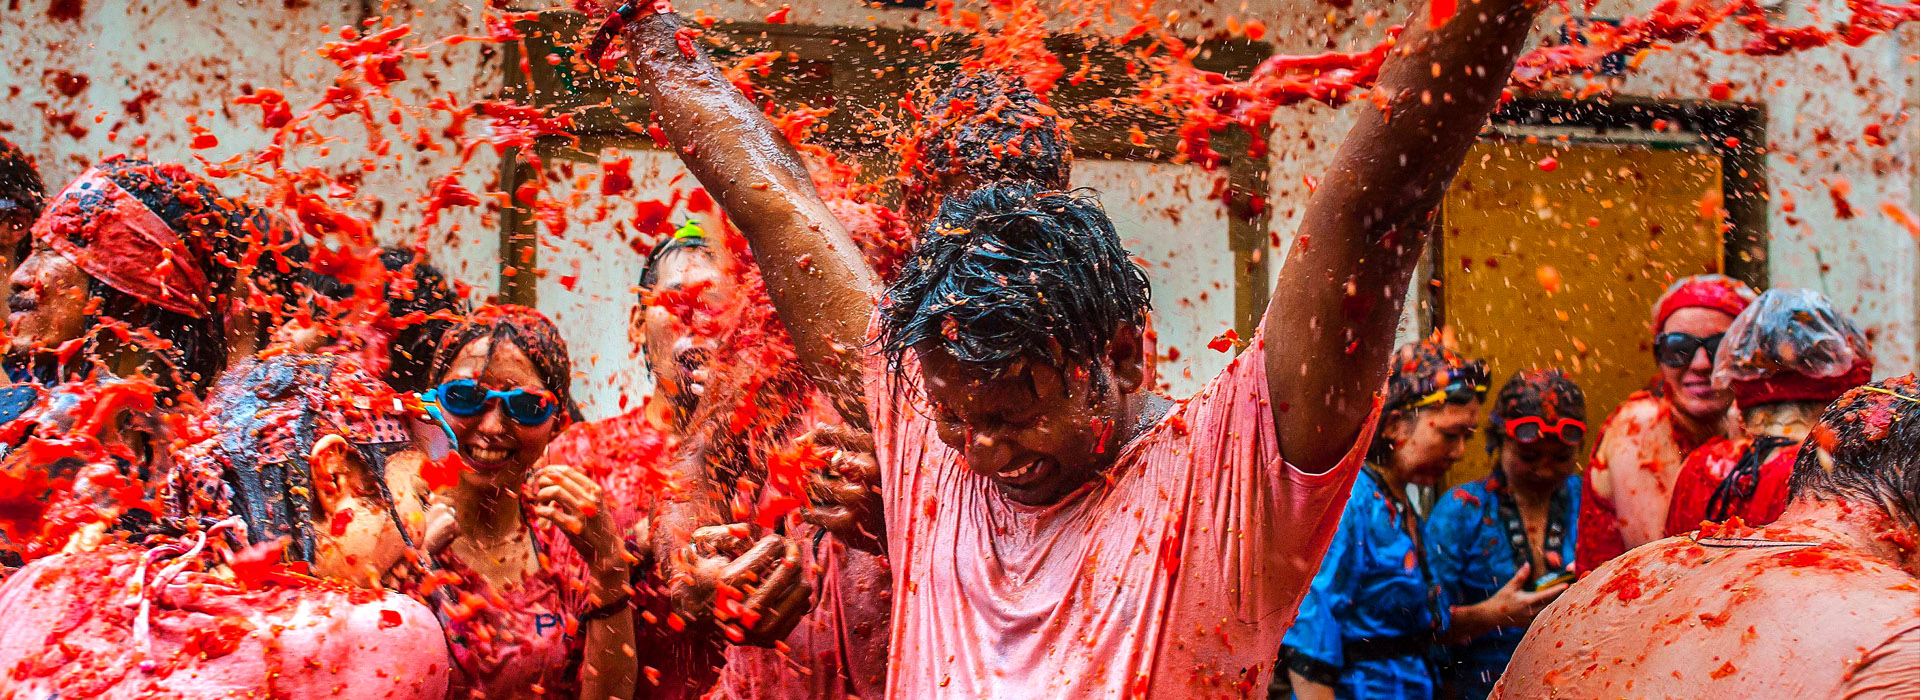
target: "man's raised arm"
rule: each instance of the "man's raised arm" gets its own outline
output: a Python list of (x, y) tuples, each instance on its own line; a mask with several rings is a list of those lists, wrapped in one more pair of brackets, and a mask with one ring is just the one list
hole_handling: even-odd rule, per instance
[(866, 350), (863, 340), (874, 310), (878, 283), (849, 235), (821, 200), (802, 161), (763, 113), (713, 66), (698, 43), (677, 37), (684, 24), (676, 15), (643, 11), (623, 30), (642, 90), (675, 152), (746, 237), (758, 263), (772, 299), (811, 378), (834, 399), (837, 408), (851, 425), (866, 426), (861, 374)]
[(1372, 100), (1359, 100), (1360, 119), (1335, 154), (1332, 166), (1310, 199), (1265, 317), (1266, 361), (1279, 442), (1288, 461), (1312, 473), (1331, 469), (1345, 455), (1372, 407), (1370, 398), (1386, 381), (1388, 359), (1415, 262), (1429, 235), (1431, 216), (1500, 94), (1540, 6), (1528, 0), (1460, 0), (1457, 14), (1431, 30), (1427, 10), (1419, 12), (1385, 64)]

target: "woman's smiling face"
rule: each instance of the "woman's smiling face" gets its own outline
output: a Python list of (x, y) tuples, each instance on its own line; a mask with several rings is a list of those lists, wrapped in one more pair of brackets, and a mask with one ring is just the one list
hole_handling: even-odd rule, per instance
[[(524, 425), (507, 415), (503, 401), (489, 401), (479, 414), (466, 417), (444, 414), (456, 440), (459, 453), (472, 469), (463, 471), (463, 478), (494, 486), (519, 485), (562, 426), (562, 411), (540, 424)], [(522, 349), (510, 342), (498, 342), (483, 336), (462, 348), (439, 381), (473, 380), (483, 389), (502, 391), (521, 389), (552, 391), (542, 381), (533, 363)]]

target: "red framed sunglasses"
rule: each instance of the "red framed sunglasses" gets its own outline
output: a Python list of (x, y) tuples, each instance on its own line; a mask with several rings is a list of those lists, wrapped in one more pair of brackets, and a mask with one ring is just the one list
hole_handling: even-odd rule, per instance
[(1550, 425), (1542, 418), (1535, 416), (1528, 416), (1505, 421), (1505, 431), (1507, 436), (1523, 444), (1531, 444), (1539, 441), (1549, 434), (1569, 445), (1579, 445), (1584, 438), (1587, 427), (1584, 422), (1570, 418), (1563, 418)]

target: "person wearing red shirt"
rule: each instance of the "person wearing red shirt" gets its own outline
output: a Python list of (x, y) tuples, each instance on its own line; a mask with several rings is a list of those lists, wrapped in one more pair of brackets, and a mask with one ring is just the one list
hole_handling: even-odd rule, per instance
[(1716, 439), (1691, 454), (1676, 479), (1664, 535), (1673, 536), (1700, 528), (1704, 522), (1724, 522), (1736, 516), (1752, 527), (1772, 523), (1786, 507), (1788, 479), (1804, 439), (1828, 403), (1848, 389), (1870, 381), (1873, 364), (1870, 345), (1852, 321), (1834, 309), (1826, 297), (1806, 288), (1767, 291), (1730, 326), (1717, 358), (1713, 378), (1716, 385), (1731, 387), (1743, 419), (1744, 436)]
[(1606, 418), (1583, 478), (1575, 570), (1584, 573), (1627, 550), (1661, 537), (1674, 479), (1689, 454), (1709, 440), (1729, 434), (1738, 423), (1731, 411), (1732, 393), (1711, 386), (1714, 353), (1733, 318), (1747, 307), (1755, 295), (1745, 284), (1721, 275), (1695, 275), (1675, 282), (1653, 306), (1654, 353), (1660, 369), (1656, 389), (1633, 394)]

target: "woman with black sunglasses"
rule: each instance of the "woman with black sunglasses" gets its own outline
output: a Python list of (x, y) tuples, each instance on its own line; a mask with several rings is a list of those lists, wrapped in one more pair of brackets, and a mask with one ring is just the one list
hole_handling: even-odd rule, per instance
[(1476, 700), (1487, 697), (1533, 618), (1567, 588), (1576, 539), (1580, 485), (1578, 453), (1586, 434), (1586, 410), (1583, 391), (1559, 369), (1519, 371), (1501, 388), (1488, 418), (1488, 450), (1496, 459), (1491, 476), (1453, 488), (1438, 500), (1424, 528), (1426, 552), (1435, 581), (1452, 602), (1451, 623), (1444, 634), (1443, 676), (1456, 697)]
[(1823, 295), (1808, 289), (1770, 289), (1732, 323), (1714, 366), (1713, 382), (1732, 391), (1743, 420), (1743, 436), (1716, 439), (1690, 455), (1676, 480), (1664, 534), (1671, 537), (1701, 528), (1704, 522), (1725, 522), (1738, 516), (1746, 525), (1757, 527), (1773, 523), (1787, 506), (1788, 480), (1801, 447), (1828, 404), (1849, 389), (1871, 381), (1873, 362), (1869, 342), (1851, 320), (1836, 310)]
[(1597, 443), (1582, 482), (1580, 539), (1576, 544), (1576, 570), (1584, 573), (1630, 549), (1662, 537), (1673, 482), (1688, 455), (1711, 439), (1728, 435), (1736, 429), (1739, 418), (1731, 412), (1732, 394), (1710, 384), (1714, 353), (1731, 322), (1756, 296), (1745, 284), (1720, 274), (1687, 276), (1673, 284), (1655, 304), (1652, 327), (1654, 352), (1660, 372), (1651, 390), (1633, 394), (1612, 412), (1599, 430)]
[(1420, 541), (1420, 517), (1407, 497), (1408, 484), (1435, 486), (1464, 454), (1489, 384), (1484, 362), (1465, 358), (1433, 340), (1401, 347), (1394, 356), (1378, 433), (1346, 503), (1338, 529), (1282, 646), (1282, 656), (1294, 694), (1300, 698), (1430, 698), (1436, 688), (1432, 655), (1437, 634), (1448, 626), (1447, 603), (1427, 570)]
[(436, 552), (438, 562), (464, 579), (449, 632), (457, 662), (454, 697), (519, 698), (547, 697), (582, 698), (631, 697), (637, 677), (629, 575), (631, 558), (609, 517), (602, 488), (573, 467), (545, 463), (540, 459), (550, 440), (580, 415), (570, 393), (571, 365), (565, 344), (552, 322), (533, 309), (503, 305), (480, 308), (444, 336), (430, 373), (436, 388), (426, 394), (447, 430), (460, 466), (457, 479), (435, 496), (452, 514), (429, 522), (427, 536), (450, 527), (455, 534)]

